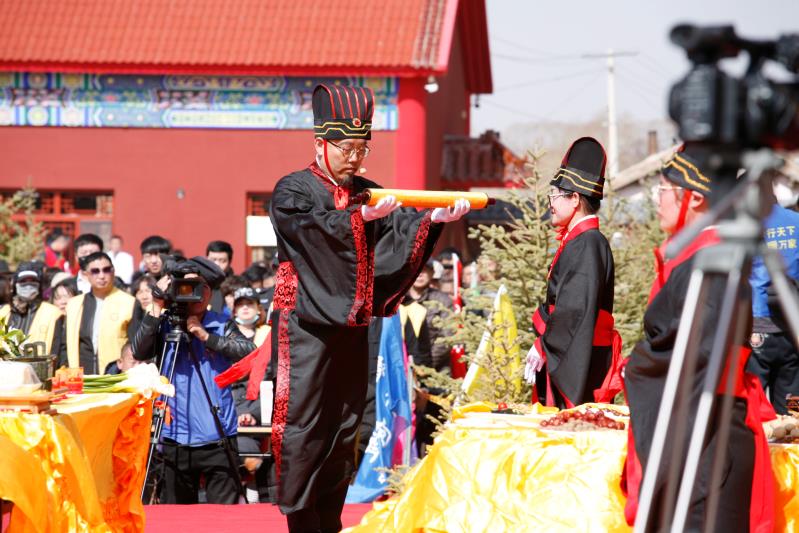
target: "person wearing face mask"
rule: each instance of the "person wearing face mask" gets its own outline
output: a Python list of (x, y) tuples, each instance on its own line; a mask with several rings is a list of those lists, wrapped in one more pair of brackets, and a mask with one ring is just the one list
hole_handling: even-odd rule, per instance
[(233, 313), (235, 323), (244, 336), (253, 341), (256, 346), (260, 346), (266, 339), (270, 329), (266, 322), (266, 314), (261, 307), (258, 299), (258, 295), (256, 291), (249, 287), (242, 287), (235, 291)]
[(44, 342), (46, 354), (57, 353), (61, 342), (63, 327), (63, 320), (61, 312), (57, 307), (42, 299), (41, 272), (36, 263), (32, 262), (25, 262), (20, 264), (12, 280), (12, 298), (11, 303), (0, 307), (0, 320), (5, 320), (9, 327), (22, 330), (28, 337), (26, 342)]
[[(256, 346), (260, 346), (264, 343), (268, 336), (270, 328), (266, 323), (266, 314), (260, 305), (257, 292), (252, 287), (241, 287), (234, 292), (233, 321), (242, 335), (253, 342)], [(231, 389), (235, 403), (239, 426), (253, 426), (261, 424), (261, 402), (259, 397), (253, 400), (247, 399), (247, 388), (248, 380), (244, 378), (232, 384)], [(257, 473), (263, 462), (262, 458), (255, 456), (262, 451), (262, 438), (239, 434), (236, 439), (240, 454), (251, 454), (242, 459), (242, 464), (249, 475), (248, 487), (253, 484)]]
[(533, 325), (539, 337), (528, 353), (524, 379), (534, 384), (533, 401), (562, 408), (569, 408), (587, 402), (612, 402), (615, 394), (621, 391), (621, 339), (613, 327), (614, 261), (608, 241), (599, 230), (598, 211), (603, 192), (606, 155), (599, 142), (589, 137), (582, 137), (572, 144), (554, 178), (549, 196), (551, 223), (557, 228), (559, 244), (548, 272), (546, 298), (533, 317)]

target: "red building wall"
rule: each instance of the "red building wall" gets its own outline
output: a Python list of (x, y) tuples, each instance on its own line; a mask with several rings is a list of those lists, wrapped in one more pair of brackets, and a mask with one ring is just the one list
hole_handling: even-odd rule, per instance
[[(313, 157), (312, 132), (291, 130), (251, 131), (229, 130), (58, 128), (0, 127), (0, 188), (19, 188), (29, 184), (38, 189), (74, 190), (112, 190), (114, 194), (113, 230), (125, 239), (127, 249), (138, 257), (138, 244), (148, 235), (160, 233), (189, 255), (203, 254), (208, 240), (221, 239), (230, 241), (236, 253), (233, 268), (238, 271), (245, 267), (245, 234), (246, 196), (248, 192), (270, 192), (279, 178), (310, 163)], [(366, 175), (386, 186), (394, 186), (396, 132), (375, 132)], [(178, 189), (184, 189), (184, 199), (178, 199)]]
[[(164, 235), (188, 255), (204, 254), (206, 242), (217, 239), (230, 241), (235, 250), (233, 269), (240, 271), (250, 262), (245, 255), (247, 192), (270, 192), (279, 178), (308, 164), (313, 159), (312, 131), (282, 130), (256, 131), (237, 130), (74, 128), (52, 127), (1, 127), (0, 132), (0, 188), (32, 187), (53, 190), (113, 190), (114, 199), (113, 231), (126, 239), (125, 248), (137, 257), (140, 240), (152, 234)], [(443, 134), (469, 134), (469, 96), (466, 89), (462, 37), (456, 27), (447, 74), (438, 77), (439, 91), (430, 95), (424, 90), (425, 78), (400, 78), (399, 83), (399, 131), (375, 131), (371, 143), (373, 151), (364, 165), (368, 170), (366, 176), (387, 187), (439, 189)], [(464, 229), (449, 226), (440, 245), (462, 244)]]
[(470, 102), (465, 80), (463, 48), (461, 44), (461, 36), (456, 24), (449, 62), (449, 68), (446, 75), (437, 77), (439, 90), (427, 96), (426, 109), (427, 158), (425, 165), (428, 189), (441, 189), (441, 167), (443, 138), (445, 134), (469, 135), (469, 122)]
[[(465, 59), (461, 40), (463, 36), (456, 25), (448, 64), (449, 68), (446, 75), (438, 77), (439, 90), (427, 97), (426, 135), (427, 155), (425, 166), (427, 177), (427, 189), (441, 189), (441, 166), (443, 150), (443, 138), (446, 134), (469, 135), (470, 96), (466, 88), (464, 65)], [(465, 227), (465, 221), (446, 225), (437, 246), (439, 250), (448, 246), (453, 246), (463, 251), (467, 250), (466, 243), (467, 231)]]

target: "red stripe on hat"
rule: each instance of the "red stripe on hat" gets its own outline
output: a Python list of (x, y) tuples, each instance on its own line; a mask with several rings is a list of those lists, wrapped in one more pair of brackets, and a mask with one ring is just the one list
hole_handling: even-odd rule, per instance
[(343, 105), (343, 100), (341, 96), (340, 88), (339, 86), (335, 86), (336, 91), (339, 102), (341, 106), (341, 116), (344, 117), (346, 113), (345, 112)]
[(363, 115), (364, 121), (368, 121), (368, 97), (366, 93), (366, 89), (362, 87), (357, 87), (359, 88), (364, 100), (364, 108)]
[(322, 85), (323, 88), (328, 92), (330, 99), (332, 118), (337, 118), (336, 115), (334, 100), (332, 95), (332, 91), (330, 89), (327, 85)]
[[(356, 103), (357, 116), (360, 118), (361, 117), (360, 102), (360, 101), (357, 90), (353, 91), (355, 101)], [(353, 89), (359, 89), (361, 87), (357, 87)]]
[(350, 117), (353, 117), (352, 107), (351, 102), (350, 95), (351, 91), (350, 88), (342, 88), (344, 91), (347, 97), (347, 101), (350, 115)]

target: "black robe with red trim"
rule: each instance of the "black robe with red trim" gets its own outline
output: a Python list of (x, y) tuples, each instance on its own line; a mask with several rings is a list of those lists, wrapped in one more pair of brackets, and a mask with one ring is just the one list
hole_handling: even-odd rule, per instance
[(388, 316), (395, 313), (401, 301), (432, 252), (443, 225), (431, 222), (430, 211), (402, 208), (381, 219), (364, 223), (359, 206), (335, 202), (379, 185), (356, 175), (347, 189), (336, 188), (315, 165), (282, 178), (275, 187), (270, 208), (271, 220), (276, 233), (280, 266), (277, 272), (272, 320), (272, 355), (278, 359), (273, 427), (273, 443), (278, 479), (278, 502), (283, 513), (312, 509), (322, 516), (322, 529), (340, 527), (337, 521), (352, 472), (356, 435), (362, 414), (367, 387), (368, 325), (372, 316)]
[(563, 396), (567, 397), (573, 405), (594, 401), (594, 391), (600, 388), (612, 364), (612, 346), (594, 346), (595, 328), (600, 309), (612, 314), (613, 308), (615, 272), (612, 252), (604, 235), (597, 229), (588, 229), (565, 243), (551, 270), (545, 302), (539, 307), (538, 313), (547, 326), (538, 343), (544, 351), (546, 373), (541, 371), (537, 376), (536, 387), (541, 404), (546, 402), (546, 379), (549, 374), (556, 403), (562, 408), (566, 406)]
[[(626, 513), (628, 523), (632, 524), (637, 511), (640, 486), (649, 456), (659, 408), (679, 326), (693, 265), (695, 251), (719, 241), (713, 232), (706, 230), (681, 256), (667, 264), (666, 275), (654, 285), (650, 303), (644, 316), (644, 339), (635, 346), (624, 369), (625, 394), (630, 408), (631, 428), (624, 488), (628, 494)], [(750, 388), (750, 399), (736, 397), (722, 478), (716, 532), (750, 531), (750, 506), (753, 513), (751, 523), (758, 523), (758, 531), (770, 531), (771, 495), (770, 465), (759, 465), (761, 476), (754, 507), (752, 503), (753, 475), (756, 459), (756, 434), (752, 431), (758, 431), (760, 460), (768, 461), (768, 448), (763, 458), (762, 448), (765, 444), (759, 412), (768, 412), (768, 405), (763, 410), (758, 403), (763, 391), (751, 390), (757, 380), (746, 379), (740, 371), (739, 380), (746, 384), (740, 388)], [(687, 430), (689, 435), (695, 419), (695, 413), (705, 376), (723, 297), (725, 279), (714, 275), (702, 304), (705, 318), (700, 337), (696, 380), (688, 390), (680, 392), (691, 396)], [(687, 524), (688, 531), (702, 529), (712, 459), (717, 441), (717, 411), (721, 405), (717, 400), (704, 445)], [(658, 476), (650, 523), (652, 530), (659, 524), (661, 501), (670, 449), (667, 443), (664, 461)], [(751, 291), (743, 291), (740, 297), (746, 299)], [(742, 354), (741, 370), (747, 354)]]

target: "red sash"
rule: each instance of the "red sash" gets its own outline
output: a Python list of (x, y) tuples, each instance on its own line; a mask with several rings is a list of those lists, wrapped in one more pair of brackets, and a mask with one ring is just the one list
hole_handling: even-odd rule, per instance
[(591, 229), (599, 229), (599, 223), (598, 219), (595, 215), (582, 220), (569, 231), (562, 233), (559, 232), (556, 239), (561, 241), (559, 246), (555, 254), (547, 275), (547, 279), (549, 279), (562, 251), (566, 244), (582, 233)]
[(655, 256), (656, 263), (655, 273), (656, 275), (651, 288), (648, 303), (651, 303), (668, 279), (673, 269), (692, 257), (697, 251), (708, 246), (718, 244), (720, 241), (716, 228), (712, 227), (708, 227), (698, 234), (696, 238), (687, 246), (674, 258), (665, 262), (662, 252), (671, 240), (671, 238), (667, 239), (661, 246), (653, 251)]
[[(604, 310), (599, 310), (595, 327), (592, 345), (598, 347), (611, 346), (612, 360), (611, 364), (601, 386), (593, 391), (594, 401), (598, 403), (611, 403), (618, 392), (622, 390), (623, 383), (621, 376), (621, 370), (623, 365), (622, 348), (622, 340), (618, 332), (614, 327), (614, 319), (611, 313)], [(539, 336), (535, 343), (536, 349), (546, 362), (546, 353), (543, 348), (541, 339), (546, 329), (546, 323), (541, 316), (540, 311), (536, 310), (532, 318), (533, 325)], [(553, 387), (549, 373), (545, 376), (547, 381), (546, 400), (546, 405), (555, 406)], [(571, 408), (576, 405), (558, 389), (566, 404), (567, 408)], [(537, 391), (534, 385), (532, 397), (533, 402), (537, 401)], [(550, 304), (549, 309), (550, 314), (554, 311), (555, 307)]]

